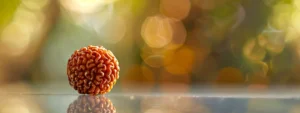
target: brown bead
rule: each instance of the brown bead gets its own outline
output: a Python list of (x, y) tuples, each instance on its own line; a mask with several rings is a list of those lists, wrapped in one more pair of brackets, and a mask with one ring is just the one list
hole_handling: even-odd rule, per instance
[(90, 94), (95, 95), (100, 94), (104, 94), (110, 91), (113, 87), (119, 77), (119, 72), (120, 70), (118, 61), (111, 51), (110, 51), (106, 49), (102, 46), (88, 46), (75, 51), (68, 60), (67, 68), (67, 72), (69, 83), (74, 89), (78, 91), (78, 93), (85, 94)]
[(80, 95), (74, 102), (70, 104), (67, 110), (67, 113), (116, 113), (116, 111), (115, 107), (114, 107), (112, 102), (107, 98), (103, 96), (98, 96), (84, 95)]

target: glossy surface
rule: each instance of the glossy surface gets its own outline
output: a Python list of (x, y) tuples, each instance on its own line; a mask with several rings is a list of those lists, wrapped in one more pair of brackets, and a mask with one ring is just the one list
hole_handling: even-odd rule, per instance
[[(253, 96), (245, 95), (243, 96), (229, 97), (214, 95), (209, 96), (201, 95), (154, 95), (129, 95), (111, 94), (104, 97), (97, 96), (81, 95), (25, 95), (20, 94), (6, 95), (2, 94), (1, 97), (7, 97), (2, 99), (0, 110), (1, 113), (7, 112), (14, 113), (67, 113), (68, 109), (77, 109), (77, 112), (78, 113), (99, 113), (94, 111), (96, 109), (99, 111), (105, 111), (105, 113), (115, 113), (112, 111), (116, 111), (118, 113), (296, 113), (300, 112), (298, 107), (300, 104), (300, 99), (294, 98), (277, 98), (273, 96)], [(82, 108), (85, 108), (85, 112), (83, 112)], [(69, 111), (69, 113), (75, 113), (74, 111), (72, 112)], [(82, 110), (79, 112), (78, 108)]]

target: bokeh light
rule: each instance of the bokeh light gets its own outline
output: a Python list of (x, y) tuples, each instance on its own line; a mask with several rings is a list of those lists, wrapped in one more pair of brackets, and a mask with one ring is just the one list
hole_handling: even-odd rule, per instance
[(187, 32), (184, 25), (181, 21), (174, 21), (173, 23), (172, 21), (173, 36), (171, 42), (164, 47), (166, 49), (172, 49), (172, 50), (176, 49), (180, 47), (186, 42)]
[(161, 48), (165, 46), (171, 42), (173, 37), (173, 32), (174, 32), (172, 28), (172, 19), (161, 15), (154, 15), (156, 16), (147, 17), (142, 26), (142, 29), (141, 34), (144, 40), (147, 45), (153, 48)]
[[(126, 75), (121, 78), (120, 81), (122, 85), (122, 91), (127, 92), (133, 92), (131, 91), (138, 92), (150, 92), (154, 89), (152, 89), (154, 86), (154, 77), (153, 73), (148, 67), (144, 66), (135, 65), (131, 67), (126, 74)], [(138, 83), (140, 86), (141, 87), (137, 87)]]
[[(29, 29), (25, 29), (19, 24), (9, 24), (4, 30), (1, 36), (1, 46), (6, 48), (6, 50), (1, 50), (2, 53), (5, 52), (11, 52), (9, 53), (4, 53), (5, 54), (9, 54), (13, 56), (19, 55), (23, 54), (23, 53), (27, 48), (30, 43), (31, 38), (32, 34), (26, 30), (28, 30)], [(19, 41), (16, 41), (17, 40)], [(8, 50), (10, 51), (7, 51)]]
[(21, 0), (23, 5), (30, 9), (35, 10), (40, 10), (44, 8), (49, 4), (49, 0)]
[(244, 45), (243, 52), (244, 54), (247, 59), (254, 61), (259, 61), (264, 59), (266, 54), (266, 50), (257, 43), (259, 42), (255, 39), (251, 39)]
[(236, 68), (230, 67), (226, 67), (222, 69), (219, 72), (218, 77), (215, 82), (216, 82), (216, 85), (224, 86), (229, 85), (240, 85), (244, 84), (245, 80), (240, 70)]
[[(209, 90), (216, 91), (229, 91), (227, 90), (218, 90), (224, 88), (240, 88), (247, 93), (263, 93), (277, 89), (277, 86), (289, 90), (295, 90), (289, 87), (299, 87), (300, 83), (300, 62), (300, 17), (299, 0), (172, 0), (57, 0), (2, 0), (0, 4), (0, 91), (2, 95), (0, 105), (0, 112), (11, 112), (38, 113), (47, 108), (56, 110), (65, 108), (64, 104), (68, 103), (69, 96), (63, 97), (63, 102), (58, 104), (56, 99), (62, 96), (49, 97), (53, 95), (35, 95), (33, 99), (24, 97), (25, 94), (77, 94), (68, 84), (65, 67), (68, 59), (75, 50), (84, 46), (93, 45), (103, 46), (113, 52), (120, 62), (120, 78), (110, 93), (112, 97), (119, 96), (114, 99), (119, 107), (124, 105), (125, 112), (135, 112), (150, 113), (154, 112), (189, 113), (200, 112), (205, 113), (214, 112), (221, 108), (221, 112), (231, 109), (245, 109), (247, 113), (260, 112), (297, 112), (290, 104), (286, 105), (278, 101), (250, 99), (246, 108), (232, 104), (227, 104), (227, 99), (220, 98), (207, 101), (199, 97), (188, 98), (188, 96)], [(119, 97), (126, 95), (126, 102), (120, 103)], [(46, 97), (46, 102), (34, 100)], [(174, 98), (172, 94), (177, 95), (188, 95)], [(166, 97), (159, 96), (155, 94), (166, 94)], [(154, 98), (143, 99), (149, 95)], [(16, 96), (5, 93), (21, 94)], [(14, 84), (26, 81), (26, 84)], [(138, 94), (147, 94), (142, 96)]]
[(102, 8), (103, 8), (102, 6), (113, 3), (114, 2), (118, 0), (86, 0), (88, 1), (84, 0), (60, 0), (61, 5), (65, 8), (71, 11), (79, 13), (93, 13), (97, 11)]
[(293, 6), (290, 4), (285, 4), (279, 3), (274, 6), (273, 7), (273, 12), (269, 22), (270, 26), (274, 28), (274, 29), (281, 30), (286, 30), (286, 28), (288, 28), (290, 24), (290, 19), (292, 15), (293, 11)]
[(195, 60), (195, 51), (186, 46), (184, 46), (174, 52), (173, 54), (169, 54), (166, 59), (168, 59), (169, 60), (165, 60), (164, 65), (165, 63), (165, 69), (169, 72), (176, 75), (180, 75), (189, 74), (187, 73), (191, 72), (193, 64)]
[(300, 1), (298, 0), (293, 0), (294, 4), (297, 8), (299, 11), (300, 9)]
[(190, 0), (175, 0), (177, 1), (171, 0), (160, 0), (160, 12), (166, 16), (180, 20), (181, 20), (187, 17), (191, 8), (191, 5)]
[(299, 38), (300, 28), (300, 21), (299, 23), (300, 17), (300, 11), (296, 11), (298, 12), (294, 12), (291, 19), (291, 23), (292, 25), (288, 32), (288, 36), (286, 37), (288, 41), (292, 41)]

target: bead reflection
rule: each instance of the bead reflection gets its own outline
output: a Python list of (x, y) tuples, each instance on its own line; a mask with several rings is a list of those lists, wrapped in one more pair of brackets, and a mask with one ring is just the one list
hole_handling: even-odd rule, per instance
[(70, 104), (67, 110), (67, 113), (116, 113), (116, 109), (111, 101), (107, 98), (103, 96), (82, 95), (80, 95), (74, 102)]

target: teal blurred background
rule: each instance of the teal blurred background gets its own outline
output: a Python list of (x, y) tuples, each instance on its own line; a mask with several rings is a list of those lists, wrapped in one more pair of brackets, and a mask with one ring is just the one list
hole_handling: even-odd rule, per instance
[(119, 61), (121, 70), (120, 77), (111, 93), (125, 93), (138, 92), (147, 93), (151, 92), (174, 93), (189, 93), (199, 86), (204, 86), (208, 88), (231, 87), (240, 87), (244, 89), (264, 91), (278, 87), (289, 88), (289, 86), (298, 87), (300, 80), (299, 70), (300, 66), (300, 33), (300, 0), (0, 0), (0, 92), (15, 92), (43, 94), (59, 93), (66, 94), (78, 94), (69, 85), (66, 73), (67, 60), (76, 49), (90, 45), (101, 45), (113, 52)]

